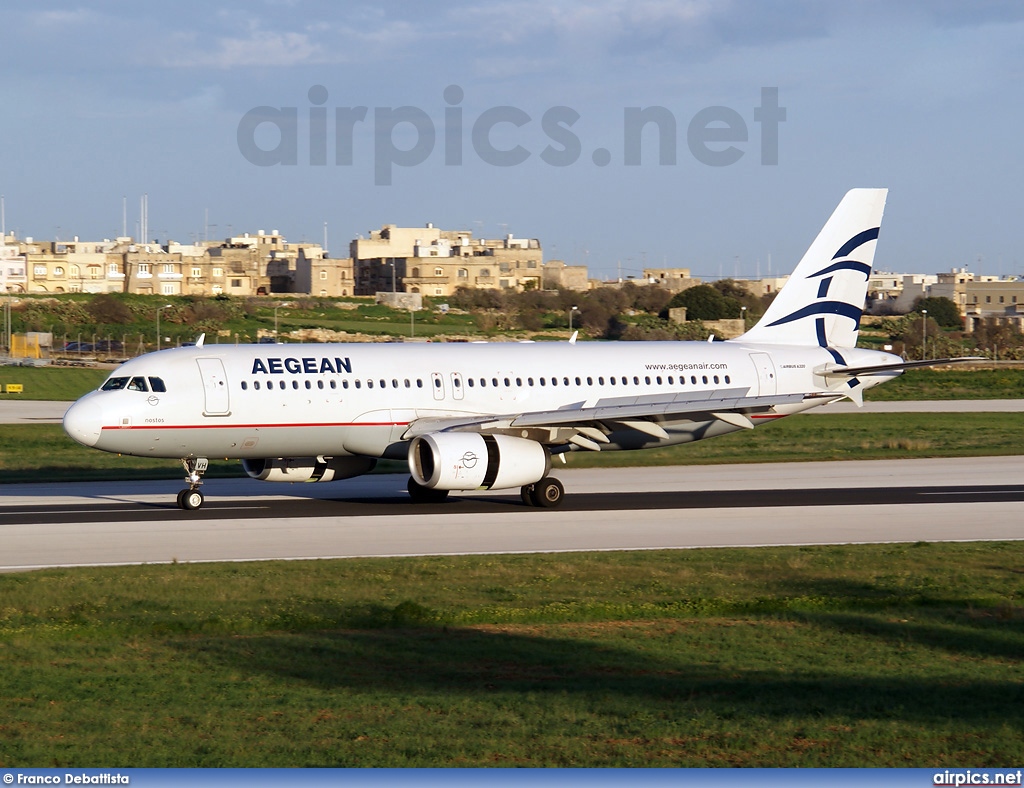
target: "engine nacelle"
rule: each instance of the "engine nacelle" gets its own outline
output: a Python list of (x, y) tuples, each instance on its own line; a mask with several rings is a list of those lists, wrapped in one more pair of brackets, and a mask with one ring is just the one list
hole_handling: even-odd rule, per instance
[(248, 476), (262, 481), (275, 482), (325, 482), (354, 477), (367, 473), (375, 467), (377, 460), (367, 457), (344, 456), (329, 458), (319, 457), (246, 459), (241, 462)]
[(413, 480), (426, 488), (442, 490), (501, 489), (533, 484), (548, 474), (551, 460), (548, 451), (538, 442), (510, 436), (452, 432), (428, 434), (414, 438), (409, 447), (408, 461)]

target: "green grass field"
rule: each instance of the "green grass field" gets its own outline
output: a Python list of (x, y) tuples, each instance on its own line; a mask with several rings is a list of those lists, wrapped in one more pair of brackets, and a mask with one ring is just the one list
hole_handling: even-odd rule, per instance
[[(866, 400), (997, 399), (1024, 399), (1024, 368), (967, 370), (959, 369), (937, 371), (929, 369), (908, 370), (905, 374), (894, 380), (870, 390), (866, 395)], [(0, 403), (6, 399), (57, 400), (73, 400), (98, 387), (109, 374), (109, 370), (86, 368), (64, 368), (0, 367), (0, 384), (21, 383), (26, 388), (22, 394), (0, 394)], [(442, 331), (436, 326), (430, 326), (430, 330)]]
[[(609, 467), (826, 460), (896, 459), (930, 457), (1016, 455), (1022, 452), (1020, 437), (1024, 432), (1024, 413), (908, 414), (858, 414), (800, 415), (759, 427), (688, 445), (629, 452), (577, 452), (569, 455), (567, 467)], [(4, 482), (179, 478), (183, 474), (178, 461), (113, 455), (86, 448), (69, 440), (59, 425), (1, 425), (0, 430), (0, 478)], [(209, 477), (243, 476), (240, 462), (211, 459)], [(380, 463), (381, 470), (399, 472), (405, 467), (397, 463)], [(556, 461), (552, 469), (556, 474), (562, 463)]]
[(1024, 572), (1024, 543), (857, 546), (155, 566), (0, 574), (0, 767), (173, 766), (775, 766), (1004, 767), (1024, 761)]

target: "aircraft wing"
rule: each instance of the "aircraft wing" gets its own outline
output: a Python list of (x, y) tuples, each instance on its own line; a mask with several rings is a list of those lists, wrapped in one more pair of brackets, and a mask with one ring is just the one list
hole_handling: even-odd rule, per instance
[(802, 394), (751, 396), (748, 389), (728, 389), (710, 392), (679, 393), (673, 396), (651, 395), (604, 398), (591, 402), (582, 401), (556, 410), (530, 411), (509, 414), (443, 418), (425, 418), (414, 421), (403, 437), (407, 439), (434, 432), (451, 431), (520, 434), (523, 430), (543, 428), (557, 435), (548, 442), (562, 444), (570, 442), (585, 448), (597, 450), (601, 442), (606, 442), (605, 433), (620, 429), (632, 429), (660, 438), (669, 437), (659, 422), (666, 421), (717, 419), (741, 428), (753, 428), (748, 414), (764, 412), (777, 405), (799, 403), (806, 397)]

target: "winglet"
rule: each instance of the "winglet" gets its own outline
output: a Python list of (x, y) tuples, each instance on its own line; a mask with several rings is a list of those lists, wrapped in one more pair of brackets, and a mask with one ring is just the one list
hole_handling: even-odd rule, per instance
[(202, 333), (197, 339), (195, 343), (195, 347), (203, 347), (205, 340), (205, 333)]
[(575, 344), (578, 336), (578, 330), (574, 330), (574, 331), (569, 340), (569, 344)]

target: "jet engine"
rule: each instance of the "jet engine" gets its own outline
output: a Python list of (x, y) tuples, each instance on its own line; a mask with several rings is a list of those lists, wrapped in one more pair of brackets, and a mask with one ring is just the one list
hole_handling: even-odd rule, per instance
[(546, 476), (550, 469), (550, 453), (538, 442), (510, 436), (452, 432), (428, 434), (414, 438), (410, 444), (408, 458), (410, 471), (415, 482), (428, 489), (447, 490), (501, 489), (533, 484)]
[(248, 476), (262, 481), (275, 482), (325, 482), (354, 477), (367, 473), (375, 467), (377, 460), (367, 457), (347, 456), (329, 458), (321, 457), (248, 459), (242, 461), (243, 467)]

